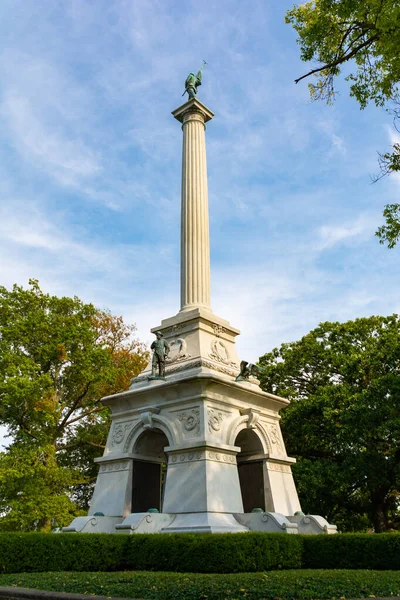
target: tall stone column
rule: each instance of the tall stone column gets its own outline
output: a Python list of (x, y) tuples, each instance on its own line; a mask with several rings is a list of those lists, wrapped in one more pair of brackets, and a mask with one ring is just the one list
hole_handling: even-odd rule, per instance
[(205, 123), (215, 115), (195, 97), (171, 113), (175, 118), (182, 123), (183, 135), (181, 204), (181, 312), (190, 310), (194, 308), (205, 308), (211, 310), (210, 303), (210, 255), (207, 172), (206, 160)]

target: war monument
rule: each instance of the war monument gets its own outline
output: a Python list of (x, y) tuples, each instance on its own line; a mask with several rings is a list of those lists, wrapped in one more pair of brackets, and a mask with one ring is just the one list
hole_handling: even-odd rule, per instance
[(181, 201), (181, 299), (179, 312), (152, 329), (157, 338), (152, 345), (152, 358), (143, 373), (132, 380), (130, 390), (103, 398), (102, 402), (110, 408), (112, 421), (104, 455), (98, 459), (99, 471), (88, 517), (77, 517), (64, 531), (100, 532), (135, 534), (147, 532), (243, 532), (251, 530), (288, 533), (335, 533), (336, 527), (327, 523), (323, 518), (302, 514), (291, 469), (295, 460), (287, 455), (281, 432), (279, 411), (289, 404), (289, 400), (261, 391), (255, 366), (239, 360), (234, 340), (240, 332), (227, 321), (213, 313), (210, 300), (210, 256), (205, 128), (215, 114), (196, 97), (202, 78), (202, 69), (195, 75), (191, 72), (184, 83), (189, 100), (171, 113), (181, 125), (183, 133)]

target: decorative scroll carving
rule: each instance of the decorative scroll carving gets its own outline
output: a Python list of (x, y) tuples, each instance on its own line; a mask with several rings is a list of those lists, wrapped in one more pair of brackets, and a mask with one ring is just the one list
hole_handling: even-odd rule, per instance
[(187, 351), (187, 346), (186, 341), (182, 338), (178, 338), (169, 344), (171, 349), (170, 354), (166, 359), (166, 365), (174, 363), (192, 357)]
[(222, 413), (210, 408), (208, 410), (208, 427), (211, 434), (214, 431), (219, 431), (221, 428), (222, 423), (224, 416)]
[(178, 418), (182, 425), (185, 430), (192, 433), (194, 435), (198, 435), (200, 432), (200, 409), (191, 409), (193, 410), (183, 412), (183, 413), (179, 414)]
[(249, 417), (247, 423), (247, 428), (250, 429), (255, 429), (260, 417), (259, 413), (254, 412), (251, 408), (249, 412)]
[(158, 414), (155, 412), (157, 411), (147, 411), (140, 414), (140, 420), (143, 424), (143, 428), (146, 429), (152, 429), (154, 428), (153, 417), (154, 414)]

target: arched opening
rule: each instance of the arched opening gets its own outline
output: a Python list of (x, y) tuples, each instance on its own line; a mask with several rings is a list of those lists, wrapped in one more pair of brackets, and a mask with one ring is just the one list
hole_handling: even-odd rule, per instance
[(146, 512), (150, 509), (156, 509), (161, 512), (162, 508), (163, 491), (167, 460), (163, 449), (170, 444), (166, 436), (161, 430), (155, 429), (144, 431), (138, 438), (133, 449), (134, 454), (132, 480), (132, 502), (131, 513)]
[(266, 500), (265, 479), (264, 474), (266, 457), (260, 440), (257, 434), (251, 429), (244, 429), (236, 436), (235, 445), (240, 447), (241, 451), (237, 456), (238, 472), (244, 510), (245, 513), (250, 512), (256, 508), (261, 508), (264, 512), (266, 509)]

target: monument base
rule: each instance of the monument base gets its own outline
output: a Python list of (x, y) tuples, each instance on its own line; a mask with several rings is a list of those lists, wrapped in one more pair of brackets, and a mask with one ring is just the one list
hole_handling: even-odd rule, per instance
[(250, 530), (238, 522), (232, 514), (224, 513), (219, 513), (205, 512), (203, 513), (198, 513), (178, 514), (169, 526), (162, 529), (160, 533), (242, 533)]
[(337, 526), (329, 523), (322, 517), (317, 515), (309, 515), (297, 514), (292, 516), (287, 517), (289, 521), (293, 524), (297, 524), (300, 534), (337, 534)]
[(175, 518), (175, 514), (161, 513), (152, 513), (147, 512), (143, 513), (132, 513), (125, 518), (123, 522), (115, 526), (116, 533), (134, 534), (141, 533), (160, 533), (164, 527), (170, 525)]
[(68, 527), (62, 527), (62, 532), (69, 533), (75, 532), (78, 533), (116, 533), (116, 526), (123, 521), (123, 517), (99, 516), (88, 515), (75, 518)]
[(62, 532), (99, 533), (121, 533), (125, 534), (158, 533), (238, 533), (253, 531), (269, 533), (306, 534), (334, 534), (338, 532), (335, 525), (330, 524), (322, 517), (314, 515), (295, 515), (286, 517), (280, 513), (266, 512), (261, 511), (249, 513), (223, 513), (205, 512), (176, 514), (166, 513), (131, 513), (125, 519), (121, 517), (91, 516), (77, 517), (70, 526), (62, 528)]
[(243, 513), (234, 515), (235, 519), (249, 530), (254, 531), (273, 533), (288, 533), (293, 534), (300, 533), (297, 524), (289, 522), (291, 521), (280, 513), (268, 512), (259, 511), (261, 512)]

